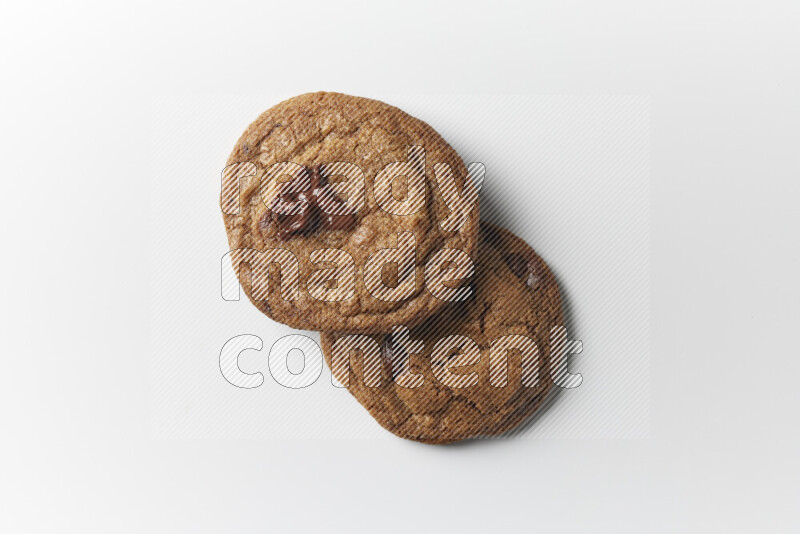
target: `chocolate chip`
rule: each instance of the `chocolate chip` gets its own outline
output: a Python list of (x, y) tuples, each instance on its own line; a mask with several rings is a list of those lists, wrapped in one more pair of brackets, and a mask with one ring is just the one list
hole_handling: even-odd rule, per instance
[(287, 215), (277, 214), (277, 221), (279, 228), (277, 235), (278, 240), (285, 240), (294, 235), (307, 233), (309, 227), (313, 226), (313, 219), (317, 218), (310, 204), (305, 204), (301, 212), (297, 214)]
[(524, 255), (516, 253), (506, 255), (505, 260), (512, 273), (516, 275), (517, 277), (522, 278), (524, 277), (527, 271), (528, 261)]
[[(285, 202), (302, 202), (302, 209), (300, 213), (289, 215), (278, 214), (273, 212), (273, 218), (280, 228), (277, 235), (279, 240), (285, 240), (295, 235), (307, 235), (319, 230), (346, 230), (352, 228), (356, 222), (354, 214), (339, 214), (335, 212), (342, 211), (345, 203), (336, 196), (328, 184), (327, 177), (322, 175), (319, 166), (313, 166), (310, 171), (310, 187), (306, 190), (298, 192), (281, 194), (279, 198)], [(278, 199), (277, 197), (270, 207), (271, 211)], [(322, 211), (321, 206), (325, 207), (327, 211)], [(326, 212), (331, 211), (335, 213)]]
[(506, 255), (505, 260), (510, 270), (519, 278), (524, 281), (529, 288), (534, 289), (538, 287), (540, 280), (540, 275), (538, 266), (536, 262), (527, 258), (522, 254), (515, 253)]
[(320, 221), (323, 229), (332, 230), (343, 230), (350, 229), (355, 224), (355, 219), (353, 214), (348, 214), (338, 215), (325, 213)]

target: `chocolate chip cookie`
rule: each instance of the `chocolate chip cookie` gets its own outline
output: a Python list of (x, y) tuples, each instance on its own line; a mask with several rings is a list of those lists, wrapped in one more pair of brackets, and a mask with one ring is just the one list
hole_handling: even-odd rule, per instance
[(508, 231), (487, 223), (482, 223), (472, 296), (465, 303), (451, 303), (425, 323), (409, 330), (398, 329), (395, 335), (352, 336), (339, 333), (322, 333), (322, 346), (325, 359), (333, 374), (384, 428), (403, 438), (434, 444), (442, 444), (479, 436), (496, 435), (514, 428), (539, 407), (552, 386), (550, 374), (550, 337), (552, 328), (563, 326), (561, 301), (556, 280), (544, 261), (525, 242)]
[[(298, 329), (358, 332), (389, 332), (394, 325), (414, 326), (437, 312), (447, 301), (425, 289), (425, 266), (441, 249), (457, 249), (471, 256), (475, 252), (478, 230), (477, 193), (461, 158), (432, 127), (397, 108), (378, 101), (341, 94), (321, 92), (294, 97), (266, 111), (248, 127), (235, 146), (224, 171), (221, 204), (234, 267), (248, 297), (265, 315)], [(401, 262), (394, 250), (403, 250)]]

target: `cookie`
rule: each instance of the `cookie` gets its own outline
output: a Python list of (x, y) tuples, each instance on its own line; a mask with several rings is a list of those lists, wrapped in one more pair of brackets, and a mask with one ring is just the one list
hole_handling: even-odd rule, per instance
[[(477, 192), (460, 157), (431, 126), (399, 109), (378, 101), (341, 94), (321, 92), (294, 97), (264, 112), (241, 136), (228, 160), (223, 176), (222, 211), (235, 269), (246, 294), (258, 309), (273, 319), (298, 329), (358, 332), (389, 332), (394, 324), (415, 325), (436, 313), (447, 301), (433, 295), (425, 286), (425, 266), (442, 248), (458, 249), (471, 256), (476, 249), (478, 229)], [(457, 199), (472, 202), (469, 209), (458, 209)], [(256, 256), (270, 267), (253, 267)], [(254, 275), (260, 276), (257, 288)], [(404, 253), (393, 256), (395, 249)]]
[[(482, 223), (472, 296), (466, 302), (449, 304), (432, 319), (407, 331), (405, 337), (388, 335), (355, 336), (338, 333), (322, 333), (322, 346), (325, 359), (333, 374), (384, 428), (403, 438), (434, 444), (448, 443), (474, 437), (500, 434), (514, 428), (538, 408), (551, 388), (550, 367), (550, 337), (552, 328), (563, 326), (561, 299), (555, 278), (543, 260), (521, 239), (506, 230), (487, 223)], [(412, 346), (421, 341), (425, 346)]]

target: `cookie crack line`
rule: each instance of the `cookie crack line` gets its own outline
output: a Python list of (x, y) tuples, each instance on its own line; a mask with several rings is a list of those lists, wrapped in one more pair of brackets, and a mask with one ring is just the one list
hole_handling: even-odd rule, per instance
[(492, 307), (492, 303), (488, 302), (484, 304), (484, 308), (479, 316), (479, 324), (480, 332), (483, 333), (485, 332), (485, 319)]

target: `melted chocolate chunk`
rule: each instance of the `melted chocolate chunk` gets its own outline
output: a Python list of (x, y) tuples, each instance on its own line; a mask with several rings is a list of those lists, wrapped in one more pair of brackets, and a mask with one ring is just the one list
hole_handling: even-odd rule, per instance
[(529, 288), (534, 289), (538, 287), (540, 279), (538, 267), (536, 262), (530, 260), (522, 254), (514, 253), (505, 256), (506, 263), (513, 274), (525, 282)]
[(289, 215), (280, 214), (273, 211), (277, 197), (270, 208), (273, 220), (278, 224), (277, 239), (286, 240), (296, 235), (308, 235), (319, 230), (346, 230), (352, 228), (356, 223), (355, 214), (336, 214), (344, 209), (345, 203), (337, 197), (328, 183), (327, 177), (323, 176), (318, 165), (310, 169), (310, 188), (304, 191), (281, 194), (279, 198), (285, 202), (302, 202), (300, 212)]
[(506, 263), (514, 275), (515, 274), (518, 278), (523, 278), (527, 272), (528, 264), (528, 260), (524, 255), (516, 253), (506, 255), (505, 259)]

